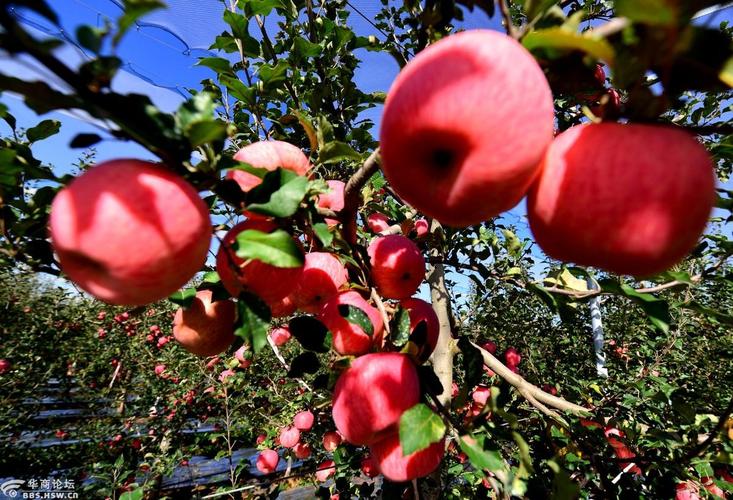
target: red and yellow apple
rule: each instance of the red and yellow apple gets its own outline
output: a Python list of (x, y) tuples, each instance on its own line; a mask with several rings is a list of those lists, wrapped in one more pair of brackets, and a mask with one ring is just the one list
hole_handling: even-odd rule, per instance
[(445, 442), (444, 438), (426, 448), (408, 455), (404, 457), (398, 433), (394, 432), (370, 446), (371, 454), (381, 473), (390, 481), (402, 482), (426, 476), (433, 472), (441, 463), (445, 450)]
[(220, 353), (227, 349), (234, 339), (234, 324), (236, 316), (236, 306), (231, 300), (212, 301), (212, 290), (202, 290), (197, 292), (195, 297), (188, 308), (179, 308), (175, 314), (173, 322), (173, 334), (178, 343), (190, 352), (199, 356), (212, 356)]
[[(332, 296), (324, 305), (318, 317), (321, 322), (331, 331), (333, 338), (333, 346), (335, 351), (342, 355), (360, 355), (369, 352), (374, 345), (381, 345), (381, 341), (384, 327), (381, 315), (377, 309), (372, 306), (356, 291), (345, 291)], [(358, 325), (350, 322), (341, 314), (340, 307), (345, 305), (356, 307), (367, 315), (372, 325), (372, 334), (368, 334)]]

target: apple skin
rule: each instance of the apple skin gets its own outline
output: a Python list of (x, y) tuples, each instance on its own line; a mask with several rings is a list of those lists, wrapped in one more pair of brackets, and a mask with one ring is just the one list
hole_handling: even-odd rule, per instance
[(472, 393), (472, 400), (476, 403), (481, 407), (485, 406), (487, 402), (491, 396), (491, 391), (489, 387), (483, 386), (477, 386)]
[(293, 448), (300, 440), (300, 431), (296, 428), (291, 426), (282, 428), (279, 436), (280, 444), (284, 447), (289, 448)]
[(330, 452), (334, 451), (342, 442), (342, 438), (340, 434), (335, 431), (330, 431), (325, 433), (322, 440), (323, 446), (325, 451)]
[[(330, 191), (322, 194), (318, 196), (317, 205), (318, 207), (330, 209), (335, 212), (338, 212), (344, 208), (344, 197), (345, 183), (338, 180), (329, 180), (326, 181)], [(340, 222), (336, 219), (330, 218), (326, 218), (325, 221), (329, 227), (337, 225)]]
[(269, 334), (272, 339), (273, 343), (277, 346), (282, 346), (290, 340), (291, 336), (290, 329), (286, 324), (282, 326), (274, 329)]
[(264, 474), (269, 474), (275, 471), (277, 468), (280, 458), (277, 452), (271, 449), (265, 449), (260, 452), (256, 461), (256, 468)]
[[(254, 167), (274, 171), (279, 167), (292, 171), (301, 176), (307, 175), (312, 166), (308, 159), (298, 147), (283, 141), (259, 141), (248, 145), (242, 148), (233, 156), (234, 160), (250, 164)], [(260, 178), (245, 171), (232, 169), (227, 172), (225, 177), (235, 181), (245, 193), (263, 182)]]
[(312, 449), (310, 445), (311, 444), (299, 442), (293, 447), (293, 451), (295, 455), (298, 459), (304, 459), (309, 458), (312, 453)]
[(351, 365), (339, 378), (334, 388), (332, 416), (337, 429), (346, 440), (355, 445), (369, 445), (378, 440), (398, 424), (402, 413), (419, 402), (420, 394), (420, 385), (415, 365), (406, 355), (395, 353), (372, 353), (360, 357), (354, 360)]
[(512, 208), (522, 199), (538, 171), (540, 160), (553, 135), (553, 96), (542, 70), (531, 54), (512, 38), (491, 30), (471, 30), (446, 37), (423, 50), (402, 69), (388, 93), (381, 121), (380, 146), (383, 172), (396, 193), (419, 211), (449, 226), (466, 226), (479, 223)]
[(546, 254), (555, 259), (595, 267), (618, 274), (642, 277), (657, 274), (677, 263), (694, 248), (705, 227), (715, 201), (715, 175), (710, 157), (702, 145), (686, 132), (673, 127), (641, 124), (600, 123), (572, 127), (559, 135), (548, 149), (544, 160), (542, 173), (529, 193), (527, 206), (530, 227), (537, 242)]
[(271, 316), (274, 318), (278, 318), (291, 316), (296, 310), (296, 307), (291, 296), (289, 295), (277, 301), (271, 302), (268, 305), (270, 306)]
[(367, 248), (372, 269), (372, 278), (380, 295), (386, 298), (400, 299), (408, 298), (416, 292), (425, 275), (425, 261), (417, 245), (409, 239), (401, 235), (388, 235), (375, 238)]
[(314, 416), (312, 412), (306, 410), (298, 413), (294, 416), (293, 423), (295, 427), (301, 431), (305, 432), (310, 431), (313, 426), (314, 422)]
[[(332, 333), (334, 350), (341, 355), (360, 355), (369, 352), (373, 345), (381, 345), (384, 325), (381, 315), (377, 309), (372, 306), (356, 291), (345, 291), (332, 296), (323, 306), (318, 318)], [(350, 305), (358, 308), (368, 315), (374, 331), (371, 336), (366, 333), (358, 326), (347, 321), (348, 320), (340, 315), (339, 305)]]
[(212, 290), (200, 290), (196, 295), (190, 306), (186, 309), (180, 308), (175, 313), (173, 324), (173, 334), (178, 343), (188, 351), (199, 356), (213, 356), (226, 350), (234, 340), (234, 325), (236, 314), (236, 306), (231, 300), (221, 300), (212, 302)]
[(362, 473), (369, 478), (373, 478), (379, 475), (379, 470), (378, 466), (373, 457), (370, 455), (365, 457), (361, 460), (360, 467)]
[(504, 356), (506, 363), (507, 367), (512, 368), (516, 368), (520, 364), (521, 360), (521, 355), (517, 349), (513, 347), (510, 347), (505, 350)]
[(370, 446), (372, 456), (380, 471), (386, 479), (396, 482), (402, 482), (426, 476), (435, 470), (441, 463), (445, 450), (445, 439), (441, 440), (420, 451), (415, 452), (407, 456), (403, 456), (398, 433), (394, 432)]
[(377, 234), (389, 229), (390, 225), (388, 217), (381, 213), (376, 212), (371, 214), (367, 218), (367, 225), (371, 231)]
[(60, 191), (53, 200), (50, 217), (50, 236), (62, 270), (81, 288), (104, 302), (121, 305), (144, 305), (167, 297), (189, 281), (203, 266), (212, 236), (212, 229), (208, 209), (194, 188), (182, 178), (160, 165), (133, 159), (121, 159), (102, 163), (88, 170)]
[[(311, 252), (305, 255), (305, 262), (302, 274), (296, 284), (295, 289), (291, 296), (298, 309), (314, 314), (318, 314), (326, 301), (332, 297), (348, 281), (348, 274), (343, 264), (335, 255), (325, 252)], [(292, 282), (286, 284), (292, 288)]]
[(251, 359), (247, 359), (247, 352), (249, 349), (249, 344), (244, 344), (240, 346), (234, 354), (235, 359), (239, 362), (241, 368), (248, 368), (251, 364)]
[(11, 363), (6, 359), (0, 359), (0, 375), (4, 374), (9, 371), (12, 367)]
[(429, 227), (428, 222), (422, 218), (415, 221), (414, 225), (414, 229), (416, 233), (416, 238), (421, 239), (427, 236), (429, 232)]
[(431, 304), (417, 298), (403, 299), (400, 304), (403, 308), (407, 310), (410, 320), (410, 328), (413, 332), (420, 322), (426, 321), (426, 342), (422, 346), (418, 346), (420, 350), (417, 357), (418, 362), (423, 363), (428, 360), (437, 345), (440, 328), (439, 320)]
[(319, 464), (315, 474), (316, 478), (319, 482), (325, 482), (330, 477), (335, 474), (335, 464), (333, 460), (326, 460)]
[(216, 267), (222, 283), (226, 289), (232, 296), (237, 297), (242, 291), (247, 290), (257, 295), (268, 304), (280, 301), (292, 291), (292, 284), (298, 280), (303, 271), (303, 267), (288, 268), (276, 267), (257, 260), (247, 261), (237, 256), (232, 246), (239, 234), (246, 230), (256, 230), (269, 233), (278, 228), (273, 222), (265, 220), (249, 219), (234, 226), (224, 237), (216, 257)]

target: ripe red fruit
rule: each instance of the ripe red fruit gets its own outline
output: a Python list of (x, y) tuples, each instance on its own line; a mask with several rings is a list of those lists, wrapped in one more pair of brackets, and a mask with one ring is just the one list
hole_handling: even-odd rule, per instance
[(182, 286), (203, 266), (209, 246), (212, 231), (208, 209), (194, 188), (183, 179), (162, 166), (139, 160), (116, 160), (103, 163), (87, 171), (59, 192), (52, 203), (50, 222), (51, 239), (63, 271), (84, 290), (103, 301), (114, 304), (141, 305), (165, 298)]
[(278, 327), (272, 330), (269, 334), (273, 341), (276, 346), (281, 346), (285, 344), (291, 338), (291, 334), (288, 325), (283, 325), (285, 326)]
[(300, 432), (297, 428), (293, 427), (285, 427), (281, 429), (279, 437), (280, 442), (281, 446), (288, 448), (294, 447), (300, 440)]
[(386, 230), (390, 227), (389, 218), (381, 213), (376, 212), (371, 214), (367, 217), (367, 224), (370, 230), (375, 233), (380, 233)]
[(543, 384), (542, 389), (543, 391), (551, 394), (552, 395), (557, 395), (558, 391), (557, 391), (556, 387), (548, 384)]
[(256, 461), (256, 468), (264, 474), (269, 474), (275, 471), (277, 468), (280, 458), (277, 452), (273, 450), (269, 449), (265, 449), (260, 452)]
[(372, 277), (378, 291), (383, 297), (398, 299), (407, 298), (414, 294), (425, 276), (425, 261), (418, 247), (409, 239), (401, 235), (390, 235), (375, 238), (370, 244), (367, 250), (369, 255), (372, 268)]
[(295, 455), (298, 459), (305, 459), (309, 458), (312, 452), (312, 449), (310, 445), (311, 444), (299, 442), (293, 447), (293, 451)]
[(339, 432), (349, 442), (356, 445), (368, 445), (380, 439), (385, 431), (390, 431), (398, 423), (402, 413), (419, 402), (420, 388), (416, 367), (406, 355), (395, 353), (371, 353), (355, 359), (346, 371), (342, 373), (335, 386), (333, 398), (333, 419)]
[[(360, 355), (369, 352), (374, 344), (380, 345), (384, 327), (381, 315), (377, 309), (372, 306), (356, 291), (344, 291), (330, 298), (324, 305), (318, 317), (321, 322), (330, 330), (333, 336), (333, 346), (335, 351), (343, 355)], [(370, 336), (358, 325), (350, 322), (342, 315), (339, 308), (344, 305), (354, 306), (364, 312), (368, 317), (372, 325), (373, 332)]]
[(697, 485), (690, 481), (677, 483), (676, 487), (675, 500), (700, 500), (699, 489)]
[(266, 439), (266, 435), (264, 434), (259, 434), (256, 439), (256, 444), (258, 445), (265, 441)]
[(489, 387), (481, 386), (477, 386), (472, 393), (472, 400), (476, 403), (481, 407), (485, 406), (487, 402), (491, 396), (491, 391)]
[[(345, 183), (338, 180), (328, 180), (327, 184), (330, 189), (329, 191), (318, 196), (317, 206), (329, 209), (335, 212), (338, 212), (344, 208), (344, 195)], [(330, 226), (336, 225), (339, 221), (336, 219), (330, 218), (326, 218), (326, 223)]]
[(176, 340), (188, 351), (199, 356), (211, 356), (223, 352), (234, 341), (234, 324), (236, 313), (236, 306), (231, 300), (221, 300), (212, 302), (213, 294), (211, 290), (200, 290), (196, 295), (189, 307), (185, 309), (179, 308), (176, 313), (173, 322), (173, 333)]
[(594, 77), (598, 84), (602, 86), (605, 85), (606, 79), (606, 75), (602, 64), (596, 64), (594, 71)]
[(360, 467), (362, 473), (368, 477), (373, 478), (379, 475), (379, 471), (378, 467), (371, 454), (361, 460)]
[[(248, 145), (239, 150), (233, 157), (237, 161), (247, 163), (257, 168), (261, 168), (273, 171), (280, 167), (286, 170), (290, 170), (299, 175), (306, 175), (312, 166), (308, 159), (299, 148), (286, 142), (280, 141), (260, 141)], [(227, 171), (226, 178), (234, 180), (245, 193), (263, 181), (258, 177), (242, 170), (234, 170)]]
[(516, 368), (521, 361), (521, 355), (517, 349), (513, 347), (508, 347), (504, 354), (507, 367), (512, 368)]
[[(324, 303), (335, 294), (348, 281), (348, 274), (344, 266), (336, 256), (330, 253), (322, 252), (312, 252), (305, 255), (305, 264), (301, 275), (291, 296), (297, 307), (303, 311), (316, 314), (320, 311)], [(292, 287), (291, 281), (287, 286)]]
[(333, 460), (326, 460), (319, 464), (318, 468), (316, 471), (316, 479), (320, 482), (324, 482), (330, 477), (335, 474), (335, 464)]
[(602, 123), (572, 127), (558, 136), (548, 150), (543, 163), (543, 171), (528, 196), (528, 211), (530, 226), (537, 242), (550, 257), (587, 266), (593, 266), (619, 274), (647, 276), (664, 271), (679, 261), (694, 248), (706, 224), (715, 200), (715, 176), (710, 158), (703, 146), (686, 132), (675, 127), (635, 124)]
[(325, 433), (322, 440), (324, 449), (328, 452), (334, 451), (342, 442), (342, 437), (338, 432), (334, 431), (330, 431)]
[(492, 355), (496, 353), (497, 349), (497, 345), (494, 341), (488, 340), (481, 345), (482, 348), (492, 354)]
[(417, 359), (421, 363), (427, 361), (434, 350), (437, 344), (440, 329), (439, 320), (431, 304), (417, 298), (409, 298), (401, 301), (401, 306), (408, 311), (410, 322), (410, 328), (413, 332), (421, 322), (425, 321), (426, 331), (426, 337), (419, 347)]
[(12, 366), (10, 362), (6, 359), (0, 359), (0, 375), (1, 375), (9, 371), (11, 371), (10, 370)]
[(449, 36), (423, 50), (400, 72), (388, 94), (381, 123), (380, 148), (385, 176), (398, 195), (415, 208), (447, 225), (464, 226), (476, 224), (515, 206), (525, 194), (538, 169), (543, 152), (553, 137), (553, 97), (544, 74), (532, 55), (513, 39), (495, 31), (473, 30)]
[(164, 373), (166, 369), (166, 365), (162, 364), (159, 364), (155, 366), (154, 370), (155, 374), (159, 376), (163, 374)]
[(428, 222), (422, 218), (415, 221), (414, 225), (414, 229), (416, 234), (416, 238), (420, 239), (426, 236), (429, 231), (429, 227)]
[(272, 318), (287, 317), (293, 314), (296, 310), (296, 306), (293, 301), (291, 296), (287, 296), (279, 300), (269, 303)]
[(240, 233), (246, 230), (255, 230), (267, 233), (274, 231), (277, 227), (273, 222), (265, 220), (249, 219), (234, 226), (225, 236), (216, 258), (217, 271), (225, 288), (232, 296), (237, 297), (242, 291), (247, 290), (257, 295), (268, 303), (280, 301), (292, 291), (293, 283), (299, 279), (303, 269), (302, 267), (287, 268), (273, 266), (258, 260), (246, 260), (237, 256), (232, 246)]
[(296, 414), (293, 421), (295, 427), (302, 431), (308, 431), (312, 428), (314, 421), (314, 416), (312, 412), (305, 410), (307, 411), (302, 411)]
[(404, 456), (397, 431), (370, 446), (373, 458), (384, 477), (392, 481), (399, 482), (408, 481), (420, 477), (427, 476), (437, 468), (441, 462), (445, 448), (445, 439), (441, 440), (420, 451)]

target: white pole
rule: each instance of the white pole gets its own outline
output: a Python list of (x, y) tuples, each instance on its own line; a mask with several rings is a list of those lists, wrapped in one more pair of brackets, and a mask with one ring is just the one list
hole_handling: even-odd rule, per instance
[[(599, 377), (608, 378), (608, 371), (605, 365), (605, 355), (603, 351), (604, 341), (604, 337), (599, 299), (597, 295), (590, 299), (589, 303), (591, 316), (592, 337), (593, 342), (596, 370)], [(595, 283), (589, 278), (587, 281), (589, 289), (592, 290), (596, 289)]]

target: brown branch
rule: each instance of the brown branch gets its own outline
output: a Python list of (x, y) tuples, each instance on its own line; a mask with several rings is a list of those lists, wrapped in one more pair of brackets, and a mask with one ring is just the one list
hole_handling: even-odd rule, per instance
[(509, 0), (497, 0), (498, 5), (503, 19), (503, 22), (507, 35), (515, 39), (519, 39), (519, 34), (517, 30), (512, 21), (511, 16), (509, 5)]
[(344, 235), (348, 242), (352, 244), (356, 244), (356, 216), (360, 202), (360, 193), (362, 188), (371, 177), (378, 169), (380, 164), (379, 149), (378, 147), (371, 154), (360, 168), (348, 181), (344, 190), (344, 207), (340, 212), (340, 218), (344, 226)]
[(587, 32), (595, 37), (606, 38), (621, 31), (630, 25), (631, 23), (629, 19), (622, 17), (618, 17), (609, 20), (609, 21), (597, 27), (592, 28)]
[[(471, 344), (480, 351), (485, 365), (487, 366), (516, 389), (526, 399), (544, 413), (554, 419), (560, 418), (556, 412), (548, 409), (545, 405), (564, 411), (568, 411), (577, 416), (588, 416), (591, 412), (589, 409), (568, 401), (562, 398), (549, 394), (538, 387), (528, 382), (521, 376), (513, 372), (489, 352), (472, 342)], [(539, 406), (534, 403), (540, 403)]]
[(733, 398), (732, 398), (723, 414), (721, 415), (717, 424), (713, 431), (708, 434), (707, 437), (685, 455), (682, 459), (683, 463), (693, 459), (706, 450), (712, 442), (720, 433), (733, 413)]

